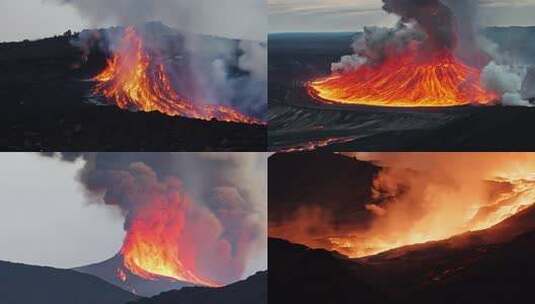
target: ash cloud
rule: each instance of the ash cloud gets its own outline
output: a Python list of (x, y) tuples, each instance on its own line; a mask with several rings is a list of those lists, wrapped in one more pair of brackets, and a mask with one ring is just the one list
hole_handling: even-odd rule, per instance
[(395, 14), (400, 16), (402, 22), (406, 23), (414, 21), (427, 36), (429, 46), (438, 49), (444, 49), (442, 48), (452, 49), (457, 45), (457, 39), (454, 30), (454, 22), (451, 10), (439, 0), (383, 0), (384, 5), (383, 8), (386, 12)]
[[(186, 215), (184, 231), (176, 241), (178, 246), (192, 246), (198, 253), (193, 257), (199, 272), (207, 277), (226, 283), (238, 280), (260, 269), (251, 269), (250, 263), (258, 265), (258, 258), (266, 255), (267, 200), (266, 177), (267, 156), (260, 153), (42, 153), (47, 157), (53, 157), (70, 162), (81, 158), (86, 162), (78, 177), (91, 202), (116, 206), (120, 208), (125, 218), (125, 230), (129, 229), (133, 221), (139, 220), (156, 209), (170, 208), (179, 205), (183, 207)], [(191, 197), (190, 203), (185, 203), (184, 197)], [(267, 267), (265, 260), (260, 267)]]

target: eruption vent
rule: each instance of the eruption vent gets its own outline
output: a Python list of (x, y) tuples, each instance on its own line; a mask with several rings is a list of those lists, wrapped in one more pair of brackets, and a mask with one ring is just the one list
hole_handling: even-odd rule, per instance
[(121, 249), (112, 260), (85, 267), (84, 272), (94, 274), (122, 287), (137, 292), (142, 295), (150, 295), (174, 288), (191, 285), (212, 286), (222, 286), (242, 279), (252, 258), (265, 253), (266, 239), (264, 184), (259, 182), (265, 175), (265, 159), (263, 154), (248, 153), (87, 153), (46, 153), (50, 157), (58, 156), (67, 162), (83, 158), (84, 165), (79, 174), (79, 179), (92, 202), (104, 204), (118, 208), (124, 217), (124, 229), (126, 233)]
[(465, 105), (471, 103), (488, 104), (498, 99), (498, 95), (483, 88), (480, 83), (480, 71), (461, 62), (448, 51), (433, 54), (428, 58), (421, 58), (417, 53), (409, 52), (399, 57), (388, 58), (377, 66), (365, 64), (355, 70), (346, 72), (336, 73), (328, 77), (318, 79), (309, 83), (309, 92), (314, 96), (329, 103), (354, 104), (397, 107), (444, 107)]
[[(400, 20), (396, 29), (366, 28), (364, 35), (354, 46), (355, 52), (354, 56), (344, 56), (341, 62), (333, 64), (333, 71), (331, 75), (310, 81), (307, 85), (309, 94), (322, 102), (338, 104), (355, 104), (394, 107), (446, 107), (470, 104), (490, 104), (500, 99), (498, 94), (484, 87), (481, 83), (481, 67), (488, 63), (488, 56), (477, 49), (473, 51), (473, 37), (468, 38), (470, 30), (459, 39), (458, 35), (459, 27), (464, 24), (464, 20), (458, 21), (449, 7), (436, 0), (410, 1), (404, 0), (383, 0), (385, 11), (399, 16)], [(466, 47), (457, 45), (459, 41), (471, 45), (470, 55), (459, 56), (458, 50)], [(468, 64), (464, 57), (469, 58), (472, 65)]]
[(207, 104), (197, 104), (190, 101), (176, 92), (164, 65), (158, 57), (148, 52), (144, 47), (142, 38), (133, 27), (127, 27), (117, 49), (104, 70), (93, 79), (98, 82), (92, 92), (96, 95), (102, 95), (110, 102), (123, 109), (131, 109), (149, 112), (156, 111), (172, 116), (183, 116), (206, 120), (216, 119), (222, 121), (253, 124), (262, 122), (254, 117), (250, 117), (237, 111), (228, 106)]

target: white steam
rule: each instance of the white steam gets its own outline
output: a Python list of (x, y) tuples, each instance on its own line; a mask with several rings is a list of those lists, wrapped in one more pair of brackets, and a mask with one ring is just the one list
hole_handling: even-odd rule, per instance
[(492, 61), (482, 70), (481, 79), (484, 86), (489, 89), (502, 95), (501, 102), (503, 106), (530, 106), (530, 102), (528, 100), (524, 100), (521, 95), (522, 81), (525, 74), (525, 68), (516, 68), (506, 65), (500, 65)]

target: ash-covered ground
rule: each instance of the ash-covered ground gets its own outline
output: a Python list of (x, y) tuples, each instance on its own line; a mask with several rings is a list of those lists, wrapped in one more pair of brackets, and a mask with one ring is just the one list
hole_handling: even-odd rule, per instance
[[(65, 35), (34, 41), (0, 43), (0, 100), (2, 100), (2, 112), (0, 121), (0, 149), (11, 151), (148, 151), (265, 151), (266, 143), (266, 127), (261, 125), (251, 125), (191, 119), (182, 117), (172, 117), (156, 112), (144, 112), (126, 111), (112, 105), (99, 105), (91, 100), (90, 95), (94, 82), (87, 81), (106, 67), (106, 53), (92, 51), (86, 63), (82, 59), (83, 55), (80, 49), (71, 43), (76, 36)], [(225, 40), (213, 37), (214, 40)]]
[[(271, 151), (300, 150), (310, 150), (349, 151), (353, 150), (384, 151), (525, 151), (535, 149), (535, 143), (529, 139), (529, 133), (532, 128), (535, 115), (535, 109), (530, 107), (482, 106), (467, 106), (452, 108), (389, 108), (358, 106), (341, 106), (321, 104), (310, 96), (304, 87), (307, 81), (330, 73), (331, 63), (338, 61), (341, 56), (353, 53), (351, 46), (354, 37), (360, 33), (287, 33), (283, 34), (270, 34), (269, 39), (269, 79), (268, 144)], [(505, 54), (520, 64), (529, 66), (535, 64), (535, 42), (531, 38), (535, 33), (535, 27), (509, 27), (505, 28), (488, 28), (484, 30), (485, 36), (499, 45), (500, 53)]]

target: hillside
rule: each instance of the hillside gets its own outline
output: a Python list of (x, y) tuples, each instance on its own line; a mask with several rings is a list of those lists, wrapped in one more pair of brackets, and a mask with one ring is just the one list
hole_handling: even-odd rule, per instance
[(0, 303), (5, 304), (97, 304), (122, 304), (137, 298), (138, 297), (126, 291), (112, 285), (96, 277), (71, 270), (65, 270), (46, 267), (34, 266), (5, 262), (0, 262)]

